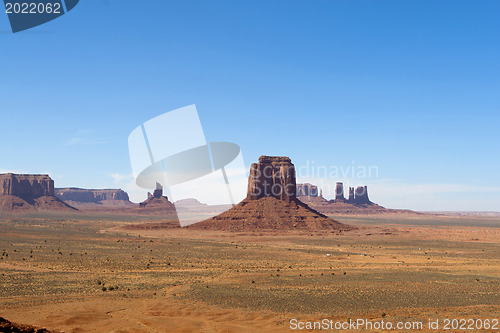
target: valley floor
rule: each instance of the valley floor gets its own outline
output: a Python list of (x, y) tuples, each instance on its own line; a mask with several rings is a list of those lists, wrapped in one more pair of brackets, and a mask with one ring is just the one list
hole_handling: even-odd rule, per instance
[[(360, 217), (336, 216), (337, 220), (355, 226), (356, 230), (337, 235), (325, 232), (301, 233), (237, 233), (209, 232), (180, 229), (131, 230), (123, 228), (129, 224), (163, 223), (157, 217), (70, 214), (0, 215), (0, 316), (17, 323), (34, 325), (56, 331), (73, 332), (292, 332), (290, 320), (303, 322), (327, 319), (341, 322), (365, 318), (372, 322), (424, 322), (422, 332), (431, 331), (426, 326), (429, 320), (442, 322), (445, 318), (497, 319), (500, 312), (500, 219), (469, 216), (431, 216), (415, 217), (393, 216)], [(378, 332), (385, 331), (359, 329), (352, 332)]]

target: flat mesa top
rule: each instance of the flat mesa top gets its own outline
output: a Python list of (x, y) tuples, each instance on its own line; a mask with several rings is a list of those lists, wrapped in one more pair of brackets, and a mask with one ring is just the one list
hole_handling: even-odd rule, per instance
[(51, 177), (47, 174), (20, 174), (10, 173), (6, 173), (4, 174), (0, 174), (0, 175), (1, 178), (10, 177), (29, 178), (38, 177)]
[(291, 163), (291, 159), (289, 157), (279, 156), (267, 156), (263, 155), (259, 157), (259, 163), (265, 163), (280, 162), (284, 162)]

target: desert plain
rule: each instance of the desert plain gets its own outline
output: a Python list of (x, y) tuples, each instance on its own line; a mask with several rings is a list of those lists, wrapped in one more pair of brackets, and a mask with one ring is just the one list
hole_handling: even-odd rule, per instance
[[(34, 212), (20, 214), (0, 213), (0, 316), (16, 323), (41, 327), (57, 332), (292, 332), (291, 325), (292, 318), (301, 322), (320, 320), (347, 321), (361, 318), (371, 321), (411, 322), (458, 318), (489, 319), (498, 318), (500, 311), (500, 217), (426, 215), (404, 216), (332, 216), (337, 220), (355, 228), (351, 231), (283, 232), (232, 232), (195, 230), (176, 227), (175, 222), (167, 217), (114, 214), (99, 212)], [(387, 330), (347, 330), (342, 330), (380, 332)], [(422, 332), (433, 331), (424, 326)]]

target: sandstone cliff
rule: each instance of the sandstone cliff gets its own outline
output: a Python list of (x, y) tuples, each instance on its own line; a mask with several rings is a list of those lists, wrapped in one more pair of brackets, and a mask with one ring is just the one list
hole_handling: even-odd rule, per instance
[(344, 202), (346, 201), (344, 195), (344, 191), (343, 184), (342, 182), (338, 182), (336, 183), (335, 200), (333, 201), (338, 202)]
[(131, 207), (137, 206), (135, 204), (129, 201), (129, 197), (127, 193), (120, 189), (94, 189), (72, 188), (56, 188), (55, 193), (56, 197), (73, 206), (79, 208), (87, 208), (91, 209), (96, 208), (108, 208)]
[(259, 163), (253, 163), (250, 172), (247, 198), (250, 200), (256, 200), (261, 198), (270, 196), (282, 200), (289, 202), (295, 200), (296, 196), (296, 190), (295, 171), (294, 166), (291, 162), (290, 158), (286, 157), (279, 157), (261, 156), (259, 159)]
[(359, 204), (369, 204), (371, 203), (368, 197), (368, 193), (367, 186), (361, 186), (356, 188), (355, 193), (354, 199), (354, 203)]
[(0, 210), (20, 210), (33, 209), (56, 210), (74, 210), (74, 208), (64, 203), (55, 197), (54, 182), (48, 175), (16, 174), (0, 174)]
[(354, 189), (354, 187), (349, 187), (349, 191), (348, 202), (354, 202), (355, 198)]
[(11, 195), (19, 197), (25, 200), (32, 200), (42, 196), (54, 196), (54, 181), (47, 175), (19, 174), (0, 174), (0, 182), (2, 185), (0, 189), (0, 195)]

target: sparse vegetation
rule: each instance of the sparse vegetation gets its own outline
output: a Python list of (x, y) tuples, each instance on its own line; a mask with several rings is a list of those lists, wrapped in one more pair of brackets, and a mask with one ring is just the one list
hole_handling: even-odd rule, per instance
[[(326, 311), (335, 316), (347, 315), (348, 309), (373, 313), (374, 317), (380, 316), (392, 318), (394, 309), (406, 306), (450, 309), (484, 304), (493, 307), (497, 305), (500, 291), (500, 279), (487, 272), (499, 265), (498, 253), (499, 245), (494, 240), (469, 242), (401, 239), (391, 236), (369, 237), (337, 236), (291, 237), (277, 243), (273, 237), (259, 239), (258, 243), (251, 242), (246, 238), (237, 238), (238, 250), (235, 249), (235, 238), (207, 239), (186, 238), (180, 242), (172, 235), (150, 241), (131, 234), (116, 242), (116, 235), (99, 231), (114, 227), (119, 221), (95, 223), (90, 217), (88, 221), (75, 222), (62, 228), (56, 223), (36, 228), (29, 227), (33, 220), (28, 219), (8, 228), (11, 235), (0, 234), (0, 242), (2, 265), (23, 266), (24, 270), (1, 269), (3, 287), (0, 294), (4, 301), (3, 306), (11, 307), (26, 304), (37, 295), (56, 300), (77, 296), (122, 297), (145, 299), (160, 295), (156, 300), (164, 299), (195, 300), (205, 304), (229, 308), (246, 308), (253, 311), (268, 310), (276, 312), (322, 313)], [(462, 268), (471, 262), (475, 263), (473, 273)], [(428, 281), (438, 281), (430, 289)], [(430, 254), (417, 250), (420, 246)], [(395, 300), (402, 300), (400, 304), (393, 304)], [(328, 258), (324, 253), (334, 253)], [(406, 264), (397, 264), (402, 259)], [(10, 300), (14, 296), (17, 304)], [(90, 254), (82, 257), (80, 253)]]

